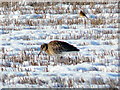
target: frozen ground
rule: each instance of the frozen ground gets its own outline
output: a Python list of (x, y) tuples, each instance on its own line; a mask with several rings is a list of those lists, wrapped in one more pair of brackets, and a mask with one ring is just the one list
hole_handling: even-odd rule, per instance
[[(79, 4), (71, 3), (54, 3), (42, 4), (38, 3), (38, 6), (31, 3), (26, 4), (18, 3), (6, 9), (5, 6), (0, 7), (0, 66), (0, 88), (7, 87), (39, 87), (43, 88), (60, 87), (88, 88), (119, 88), (120, 84), (120, 80), (119, 68), (120, 66), (118, 53), (119, 51), (118, 47), (119, 43), (118, 44), (119, 35), (120, 31), (118, 31), (118, 23), (119, 25), (118, 18), (118, 3), (90, 3), (92, 4), (86, 3), (77, 3)], [(59, 40), (67, 42), (77, 47), (81, 51), (77, 52), (69, 53), (64, 54), (62, 60), (58, 61), (57, 65), (54, 65), (54, 60), (57, 59), (53, 56), (49, 56), (43, 52), (39, 57), (37, 56), (40, 50), (40, 45), (43, 43), (47, 43), (53, 40)], [(81, 18), (78, 13), (80, 9), (84, 10), (89, 18), (89, 20), (85, 18)], [(39, 5), (44, 5), (40, 8)]]

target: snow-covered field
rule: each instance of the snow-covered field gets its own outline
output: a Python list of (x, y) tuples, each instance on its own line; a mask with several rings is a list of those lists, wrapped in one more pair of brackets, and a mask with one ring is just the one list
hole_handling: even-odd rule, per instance
[[(3, 88), (7, 87), (11, 88), (16, 87), (25, 87), (25, 88), (29, 87), (50, 88), (62, 87), (83, 88), (119, 88), (120, 84), (120, 79), (119, 68), (120, 66), (118, 52), (119, 52), (118, 45), (119, 34), (118, 27), (119, 22), (118, 19), (118, 3), (111, 2), (107, 3), (85, 3), (81, 2), (77, 3), (71, 2), (73, 3), (22, 3), (18, 3), (6, 4), (2, 6), (0, 8), (0, 87)], [(62, 60), (58, 61), (57, 65), (54, 65), (54, 60), (57, 59), (53, 56), (49, 56), (43, 52), (38, 58), (38, 52), (39, 54), (41, 44), (49, 42), (53, 40), (58, 40), (67, 42), (77, 47), (81, 51), (77, 52), (69, 53), (64, 54)], [(84, 18), (79, 16), (78, 12), (81, 10), (85, 11), (89, 19)], [(6, 5), (8, 6), (6, 9)]]

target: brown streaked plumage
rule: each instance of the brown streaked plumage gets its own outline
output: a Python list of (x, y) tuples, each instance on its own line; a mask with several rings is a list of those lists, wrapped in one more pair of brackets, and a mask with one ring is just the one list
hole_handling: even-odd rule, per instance
[(38, 55), (43, 51), (45, 51), (48, 55), (52, 55), (61, 54), (64, 52), (78, 51), (80, 50), (78, 49), (72, 45), (67, 43), (67, 42), (60, 41), (54, 40), (56, 41), (52, 41), (47, 44), (45, 43), (41, 45), (41, 50), (39, 54)]
[(82, 11), (81, 10), (79, 14), (81, 17), (85, 17), (88, 18), (84, 12)]

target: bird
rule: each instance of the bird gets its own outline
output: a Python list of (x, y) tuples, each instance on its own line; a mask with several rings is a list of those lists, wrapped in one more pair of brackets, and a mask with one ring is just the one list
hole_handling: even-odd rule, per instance
[(44, 51), (49, 55), (51, 56), (52, 55), (56, 55), (61, 54), (65, 52), (79, 51), (79, 49), (72, 45), (66, 42), (62, 41), (61, 41), (56, 40), (52, 41), (48, 43), (43, 43), (40, 48), (41, 48), (41, 50), (39, 54), (37, 55), (39, 56), (43, 50)]
[(82, 11), (81, 10), (79, 14), (81, 18), (82, 17), (86, 17), (88, 20), (88, 18), (84, 12)]

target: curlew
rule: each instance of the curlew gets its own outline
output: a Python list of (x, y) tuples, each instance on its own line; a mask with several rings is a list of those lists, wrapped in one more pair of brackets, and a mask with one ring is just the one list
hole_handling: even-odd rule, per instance
[[(40, 55), (42, 51), (46, 52), (47, 54), (51, 56), (55, 56), (57, 58), (55, 59), (54, 60), (54, 65), (56, 65), (59, 61), (59, 59), (61, 63), (61, 60), (65, 62), (67, 62), (62, 59), (63, 57), (60, 55), (64, 54), (67, 52), (79, 51), (79, 49), (78, 49), (72, 45), (68, 43), (63, 41), (59, 41), (55, 40), (56, 41), (52, 41), (47, 44), (47, 43), (42, 44), (41, 46), (41, 50), (39, 54), (38, 53), (38, 57)], [(64, 52), (65, 52), (65, 53), (64, 53)]]
[(55, 55), (62, 54), (64, 52), (70, 52), (75, 51), (79, 51), (79, 49), (78, 49), (72, 45), (68, 43), (63, 41), (59, 41), (55, 40), (56, 41), (52, 41), (47, 44), (47, 43), (42, 44), (41, 46), (41, 50), (39, 54), (38, 53), (38, 57), (42, 51), (44, 51), (49, 55)]

